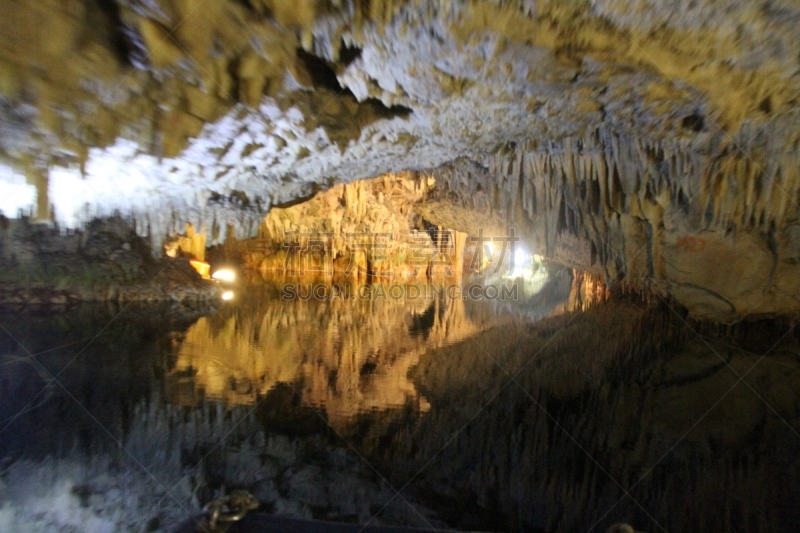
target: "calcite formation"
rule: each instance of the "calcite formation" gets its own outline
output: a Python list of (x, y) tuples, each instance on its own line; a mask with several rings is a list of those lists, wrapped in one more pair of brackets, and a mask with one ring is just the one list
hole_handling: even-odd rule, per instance
[(305, 202), (284, 208), (272, 208), (261, 224), (257, 238), (236, 242), (233, 254), (240, 257), (244, 267), (294, 276), (328, 277), (333, 276), (357, 277), (376, 276), (384, 280), (423, 280), (434, 277), (441, 281), (460, 277), (465, 268), (476, 270), (478, 263), (472, 260), (475, 244), (467, 251), (467, 233), (430, 224), (415, 209), (424, 204), (436, 181), (431, 176), (407, 172), (335, 186)]
[(30, 204), (30, 189), (38, 190), (35, 213), (70, 228), (118, 211), (159, 250), (164, 239), (182, 231), (187, 222), (207, 233), (209, 245), (224, 239), (232, 225), (238, 238), (252, 236), (268, 210), (338, 184), (403, 170), (431, 171), (452, 194), (440, 198), (446, 227), (470, 232), (479, 195), (498, 232), (517, 225), (540, 253), (560, 262), (629, 283), (651, 285), (671, 294), (698, 316), (723, 321), (796, 312), (800, 307), (797, 171), (800, 146), (797, 4), (788, 0), (754, 3), (741, 0), (609, 0), (409, 1), (139, 0), (22, 3), (3, 0), (0, 58), (0, 148), (6, 162), (0, 207), (5, 213)]
[[(598, 131), (588, 138), (568, 138), (558, 143), (530, 143), (509, 147), (478, 162), (458, 162), (436, 172), (442, 196), (459, 198), (454, 208), (446, 201), (428, 204), (422, 211), (434, 222), (458, 225), (457, 211), (484, 212), (487, 216), (498, 213), (543, 255), (571, 266), (603, 275), (607, 280), (619, 280), (672, 294), (697, 317), (725, 321), (774, 313), (789, 313), (797, 308), (800, 276), (796, 243), (798, 182), (791, 177), (800, 162), (797, 153), (774, 153), (765, 169), (736, 150), (723, 149), (712, 158), (701, 157), (695, 152), (662, 142)], [(474, 234), (482, 224), (474, 221), (467, 230)]]

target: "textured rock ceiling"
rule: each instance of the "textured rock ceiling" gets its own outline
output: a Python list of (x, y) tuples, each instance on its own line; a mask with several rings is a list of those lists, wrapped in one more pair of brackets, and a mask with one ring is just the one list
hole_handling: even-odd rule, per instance
[[(503, 215), (554, 258), (616, 278), (654, 281), (695, 306), (694, 313), (725, 320), (792, 310), (799, 306), (800, 230), (797, 225), (800, 70), (800, 5), (797, 1), (693, 0), (422, 1), (270, 0), (120, 0), (19, 2), (2, 0), (4, 16), (0, 22), (0, 146), (8, 166), (5, 181), (39, 184), (41, 202), (47, 179), (57, 221), (78, 226), (89, 217), (118, 210), (136, 219), (138, 229), (161, 237), (190, 221), (218, 236), (227, 223), (236, 223), (239, 236), (251, 233), (267, 209), (342, 182), (408, 169), (433, 171), (448, 192), (430, 218), (458, 224), (457, 208)], [(743, 250), (757, 254), (752, 280), (714, 277), (707, 264), (738, 257)]]

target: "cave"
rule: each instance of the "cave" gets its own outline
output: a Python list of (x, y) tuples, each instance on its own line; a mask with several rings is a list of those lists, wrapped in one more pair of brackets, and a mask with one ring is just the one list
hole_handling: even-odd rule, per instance
[(0, 1), (0, 431), (0, 531), (411, 533), (415, 531), (548, 532), (794, 532), (800, 529), (800, 64), (800, 5), (793, 1), (673, 0), (334, 1), (310, 0), (56, 0), (41, 2)]

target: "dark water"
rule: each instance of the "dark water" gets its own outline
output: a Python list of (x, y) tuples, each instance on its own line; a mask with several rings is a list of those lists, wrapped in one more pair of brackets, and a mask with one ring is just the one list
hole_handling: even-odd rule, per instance
[(612, 523), (627, 522), (640, 531), (796, 531), (800, 516), (800, 347), (796, 330), (781, 324), (750, 324), (727, 330), (691, 324), (663, 303), (651, 306), (621, 298), (578, 312), (566, 312), (570, 290), (561, 283), (524, 305), (434, 297), (415, 299), (285, 300), (274, 284), (239, 286), (234, 299), (207, 317), (168, 308), (85, 306), (58, 313), (15, 310), (0, 314), (0, 531), (167, 531), (215, 495), (237, 487), (252, 491), (267, 512), (318, 519), (493, 531), (605, 531)]

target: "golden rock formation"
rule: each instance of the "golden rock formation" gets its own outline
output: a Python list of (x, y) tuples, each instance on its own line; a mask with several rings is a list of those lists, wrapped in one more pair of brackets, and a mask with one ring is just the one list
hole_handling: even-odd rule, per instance
[(333, 427), (344, 428), (358, 414), (378, 410), (396, 409), (409, 405), (424, 413), (430, 406), (409, 378), (409, 370), (418, 364), (420, 355), (433, 348), (461, 341), (480, 332), (488, 319), (486, 315), (465, 312), (469, 303), (459, 299), (426, 298), (395, 300), (388, 298), (334, 298), (324, 301), (302, 297), (306, 289), (298, 289), (299, 298), (292, 300), (271, 299), (258, 301), (248, 299), (234, 312), (200, 319), (185, 333), (170, 380), (174, 402), (194, 404), (202, 397), (220, 399), (230, 405), (255, 403), (279, 383), (287, 384), (300, 392), (305, 405), (323, 410)]

